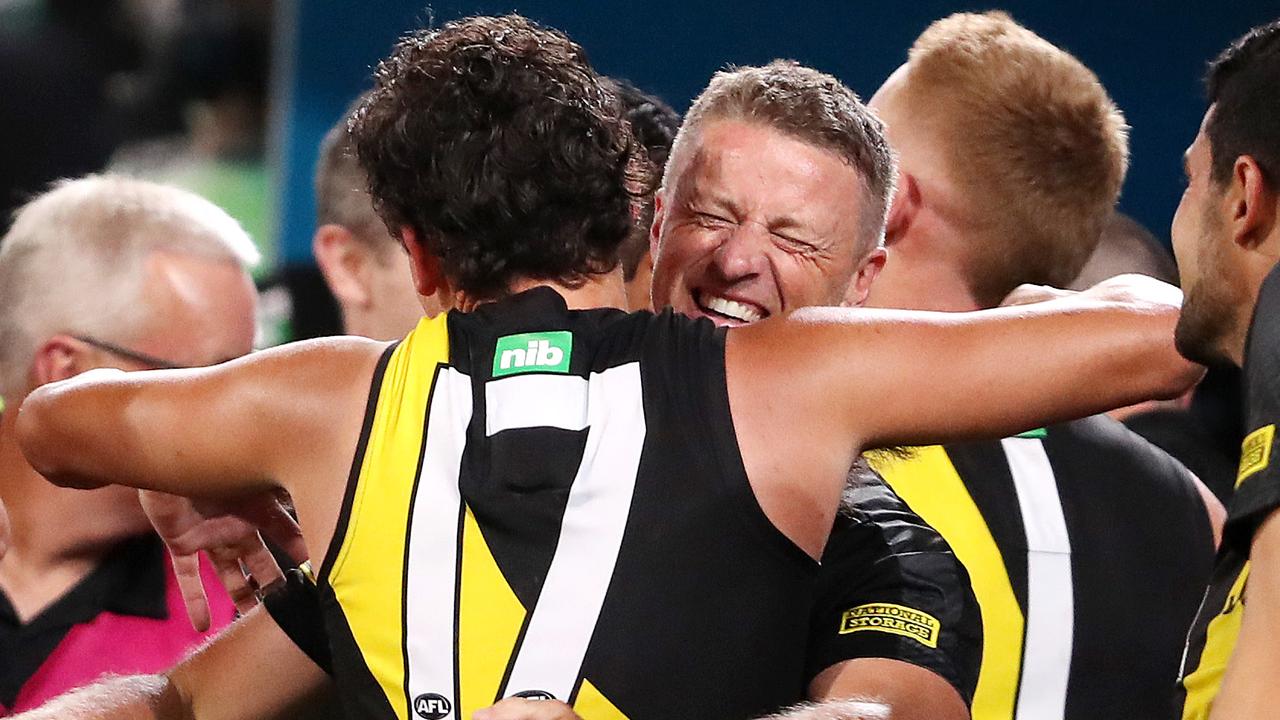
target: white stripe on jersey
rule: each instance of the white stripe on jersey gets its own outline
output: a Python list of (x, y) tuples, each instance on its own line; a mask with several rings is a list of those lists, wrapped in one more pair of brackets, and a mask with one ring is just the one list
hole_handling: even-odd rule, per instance
[(1002, 442), (1016, 490), (1027, 541), (1028, 583), (1027, 617), (1021, 677), (1016, 713), (1017, 720), (1057, 720), (1064, 717), (1073, 646), (1074, 607), (1070, 541), (1054, 472), (1040, 440), (1028, 438), (1006, 438)]
[[(589, 376), (588, 431), (584, 453), (570, 492), (554, 556), (502, 694), (506, 697), (529, 691), (548, 693), (564, 702), (569, 700), (578, 682), (584, 658), (598, 619), (615, 568), (630, 510), (646, 429), (639, 364), (633, 362)], [(530, 426), (543, 426), (547, 423), (531, 416)], [(515, 380), (535, 380), (540, 376), (523, 376)]]
[(486, 404), (486, 435), (491, 436), (508, 429), (539, 427), (549, 427), (578, 431), (587, 427), (589, 386), (587, 379), (572, 375), (529, 374), (509, 376), (487, 382), (485, 386)]
[(405, 593), (405, 617), (406, 691), (411, 715), (416, 697), (426, 694), (436, 694), (449, 699), (450, 711), (444, 718), (457, 720), (458, 700), (455, 696), (455, 625), (457, 594), (458, 545), (462, 508), (458, 482), (467, 429), (472, 415), (472, 391), (470, 378), (452, 368), (441, 368), (437, 372), (429, 403), (425, 443), (418, 480), (412, 504), (406, 560)]

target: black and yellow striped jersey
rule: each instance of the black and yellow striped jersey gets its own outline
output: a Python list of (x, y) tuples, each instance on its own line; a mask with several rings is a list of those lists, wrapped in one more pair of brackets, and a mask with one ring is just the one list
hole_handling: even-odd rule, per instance
[[(378, 366), (338, 526), (317, 581), (334, 674), (349, 718), (464, 718), (506, 696), (554, 697), (567, 701), (587, 720), (693, 717), (744, 720), (804, 698), (811, 672), (808, 646), (814, 623), (831, 622), (833, 652), (857, 656), (858, 638), (892, 637), (873, 652), (912, 647), (924, 664), (977, 633), (955, 587), (889, 591), (882, 602), (839, 587), (847, 606), (838, 622), (814, 608), (820, 566), (786, 539), (763, 514), (747, 482), (730, 416), (724, 373), (724, 330), (670, 314), (568, 311), (556, 292), (541, 287), (466, 314), (452, 313), (426, 321), (386, 353)], [(869, 559), (901, 551), (903, 542), (860, 543)], [(962, 686), (970, 668), (942, 674)], [(942, 608), (908, 606), (924, 596)], [(944, 543), (928, 550), (950, 558)]]
[(974, 720), (1093, 718), (1166, 718), (1172, 710), (1172, 687), (1186, 631), (1194, 615), (1212, 559), (1212, 536), (1205, 507), (1188, 472), (1175, 460), (1110, 419), (1096, 416), (997, 442), (966, 443), (915, 449), (906, 459), (878, 455), (874, 464), (908, 504), (943, 535), (968, 569), (982, 612), (984, 643), (980, 676), (972, 707)]
[(1280, 468), (1273, 458), (1277, 424), (1280, 420), (1280, 267), (1275, 268), (1262, 284), (1246, 341), (1243, 372), (1243, 392), (1246, 424), (1234, 493), (1229, 504), (1227, 520), (1212, 579), (1187, 642), (1179, 684), (1183, 718), (1200, 720), (1208, 717), (1239, 632), (1246, 602), (1250, 551), (1254, 533), (1263, 520), (1280, 507)]

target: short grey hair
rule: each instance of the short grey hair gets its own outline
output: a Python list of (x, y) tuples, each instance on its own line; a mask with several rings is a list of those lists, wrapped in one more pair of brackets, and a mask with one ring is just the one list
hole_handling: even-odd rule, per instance
[(863, 219), (860, 249), (867, 251), (882, 243), (889, 205), (895, 192), (897, 177), (896, 156), (886, 138), (883, 124), (855, 93), (833, 76), (788, 60), (776, 60), (762, 67), (735, 67), (716, 73), (706, 88), (694, 101), (676, 137), (663, 179), (663, 189), (668, 191), (675, 180), (673, 168), (683, 161), (703, 124), (710, 120), (736, 120), (758, 123), (816, 147), (833, 152), (860, 174), (866, 190), (861, 207)]
[(58, 333), (85, 333), (125, 342), (146, 321), (146, 312), (139, 307), (146, 258), (155, 251), (169, 251), (236, 263), (247, 270), (261, 261), (254, 243), (236, 221), (211, 202), (185, 190), (121, 176), (95, 175), (59, 182), (18, 209), (11, 228), (0, 242), (0, 393), (11, 394), (24, 390), (32, 359), (41, 342)]

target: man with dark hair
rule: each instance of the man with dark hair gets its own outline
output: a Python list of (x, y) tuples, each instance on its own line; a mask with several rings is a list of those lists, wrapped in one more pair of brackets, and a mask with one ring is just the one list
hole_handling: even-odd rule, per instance
[(1173, 221), (1171, 234), (1188, 300), (1175, 332), (1179, 351), (1204, 363), (1243, 366), (1246, 428), (1236, 485), (1213, 578), (1188, 641), (1179, 688), (1184, 697), (1181, 717), (1198, 720), (1209, 717), (1235, 720), (1272, 717), (1280, 700), (1280, 657), (1274, 637), (1280, 625), (1280, 478), (1273, 455), (1276, 423), (1280, 418), (1280, 398), (1275, 380), (1280, 360), (1280, 208), (1280, 95), (1280, 20), (1255, 28), (1231, 45), (1211, 65), (1207, 80), (1209, 106), (1197, 135), (1184, 157), (1188, 185)]
[[(810, 700), (859, 697), (879, 701), (898, 716), (940, 718), (948, 710), (962, 716), (976, 685), (981, 646), (979, 612), (966, 573), (944, 541), (877, 479), (859, 477), (845, 490), (841, 512), (824, 553), (812, 610), (813, 621), (807, 644), (806, 677), (809, 682)], [(336, 138), (346, 137), (345, 122), (328, 136), (316, 174), (322, 218), (345, 223), (328, 231), (346, 241), (359, 219), (374, 217), (367, 193), (352, 194), (343, 178), (360, 171), (338, 160)], [(327, 672), (333, 672), (314, 586), (293, 577), (287, 591), (268, 595), (265, 607), (281, 628)], [(624, 113), (650, 161), (664, 164), (680, 118), (649, 95), (622, 86)], [(884, 613), (909, 611), (938, 623), (937, 633), (920, 638), (882, 624)], [(379, 312), (394, 317), (398, 308), (375, 304), (350, 309), (353, 294), (338, 292), (350, 332), (352, 319), (365, 319), (356, 329), (377, 325)], [(644, 254), (648, 256), (648, 224), (652, 222), (653, 193), (643, 195)], [(237, 645), (254, 644), (253, 633), (247, 626), (236, 633)], [(624, 281), (627, 277), (626, 245), (635, 241), (635, 227), (622, 246)], [(403, 276), (385, 275), (386, 283), (412, 285), (407, 272)], [(333, 193), (347, 201), (342, 212), (334, 211)], [(343, 274), (325, 271), (331, 287), (337, 285)], [(649, 303), (646, 274), (643, 302)]]
[[(623, 116), (628, 122), (633, 135), (644, 151), (643, 155), (653, 176), (659, 176), (666, 163), (681, 122), (681, 116), (661, 99), (645, 92), (625, 80), (610, 79), (621, 105)], [(649, 230), (652, 225), (654, 210), (654, 199), (651, 187), (638, 199), (632, 231), (619, 248), (619, 255), (627, 290), (629, 310), (646, 310), (651, 308), (652, 257), (649, 251)]]
[[(114, 482), (222, 497), (282, 488), (293, 496), (308, 544), (327, 548), (317, 576), (338, 684), (350, 717), (495, 718), (572, 712), (596, 719), (691, 716), (739, 720), (768, 712), (803, 693), (803, 637), (813, 579), (852, 461), (863, 448), (1012, 431), (1134, 399), (1178, 392), (1199, 374), (1168, 346), (1179, 296), (1162, 284), (1131, 279), (1031, 307), (953, 316), (825, 309), (726, 332), (676, 315), (609, 311), (625, 302), (614, 256), (631, 223), (634, 142), (580, 48), (560, 34), (513, 16), (468, 19), (407, 37), (379, 68), (377, 86), (352, 123), (358, 151), (383, 221), (406, 243), (417, 290), (453, 311), (423, 322), (398, 345), (348, 338), (297, 344), (210, 369), (129, 378), (100, 374), (36, 392), (19, 410), (18, 437), (33, 464), (59, 484), (86, 488)], [(854, 100), (847, 102), (871, 149), (847, 154), (805, 144), (771, 148), (797, 163), (849, 212), (839, 222), (840, 232), (881, 227), (894, 169), (877, 121)], [(128, 687), (166, 717), (216, 717), (227, 709), (216, 679), (180, 672)], [(302, 676), (284, 655), (261, 672), (243, 701), (280, 705), (314, 689), (314, 674)], [(890, 610), (878, 620), (930, 638), (937, 630), (925, 617)], [(807, 82), (802, 68), (759, 70), (779, 82)], [(853, 717), (878, 717), (882, 709), (851, 701), (840, 708)], [(666, 226), (675, 235), (708, 231), (715, 220)], [(981, 390), (985, 404), (964, 402)]]

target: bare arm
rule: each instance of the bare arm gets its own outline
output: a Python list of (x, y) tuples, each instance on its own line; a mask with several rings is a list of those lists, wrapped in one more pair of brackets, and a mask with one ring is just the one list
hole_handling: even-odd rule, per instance
[[(826, 308), (797, 312), (788, 319), (731, 331), (727, 359), (733, 415), (767, 413), (775, 423), (794, 419), (800, 427), (816, 433), (856, 438), (864, 449), (892, 445), (912, 445), (988, 436), (1001, 437), (1056, 421), (1081, 417), (1143, 399), (1175, 396), (1200, 376), (1200, 369), (1179, 357), (1172, 342), (1182, 296), (1177, 289), (1147, 278), (1126, 275), (1086, 292), (1041, 303), (969, 313), (934, 313)], [(755, 392), (761, 388), (785, 388), (784, 392)]]
[(296, 646), (263, 610), (255, 609), (165, 675), (110, 678), (55, 699), (40, 708), (18, 716), (15, 720), (216, 720), (283, 720), (335, 717), (336, 700), (332, 696), (331, 679)]
[(58, 485), (90, 488), (112, 483), (191, 496), (237, 496), (281, 487), (284, 470), (310, 465), (308, 457), (333, 457), (335, 437), (357, 436), (362, 412), (344, 412), (362, 404), (382, 344), (347, 338), (292, 344), (210, 368), (130, 373), (94, 371), (35, 390), (18, 411), (17, 433), (20, 446), (33, 467)]
[(779, 715), (778, 720), (856, 720), (863, 717), (881, 717), (877, 715), (865, 715), (870, 705), (894, 720), (969, 720), (970, 713), (958, 691), (939, 675), (922, 667), (891, 659), (863, 658), (842, 662), (823, 671), (810, 684), (810, 698), (814, 703)]
[(1223, 530), (1227, 517), (1227, 512), (1222, 503), (1196, 475), (1192, 474), (1195, 489), (1203, 502), (1208, 517), (1215, 551), (1221, 543)]
[(1211, 720), (1258, 720), (1275, 717), (1275, 708), (1280, 707), (1280, 626), (1280, 512), (1273, 512), (1264, 522), (1255, 535), (1251, 549), (1249, 575), (1241, 626), (1236, 645), (1228, 664), (1220, 691), (1212, 706)]

